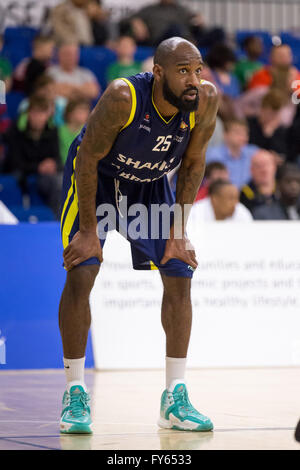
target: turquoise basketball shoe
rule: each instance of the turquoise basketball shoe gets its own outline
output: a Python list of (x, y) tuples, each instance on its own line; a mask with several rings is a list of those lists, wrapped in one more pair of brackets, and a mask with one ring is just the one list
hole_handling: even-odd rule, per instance
[(160, 417), (157, 425), (163, 428), (187, 431), (211, 431), (213, 428), (213, 424), (209, 418), (199, 413), (192, 405), (189, 400), (186, 385), (180, 381), (177, 380), (172, 382), (169, 389), (166, 389), (163, 393), (161, 398)]
[(65, 391), (62, 402), (63, 408), (60, 421), (60, 432), (66, 434), (70, 433), (71, 434), (92, 434), (92, 422), (90, 414), (90, 406), (89, 408), (90, 397), (88, 393), (86, 393), (81, 385), (75, 385), (70, 388), (70, 392)]

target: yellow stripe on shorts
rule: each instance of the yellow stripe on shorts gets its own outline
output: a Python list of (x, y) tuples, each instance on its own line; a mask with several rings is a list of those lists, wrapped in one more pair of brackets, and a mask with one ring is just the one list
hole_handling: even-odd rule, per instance
[(150, 269), (153, 270), (157, 270), (158, 269), (156, 265), (155, 265), (153, 261), (150, 260)]
[[(77, 187), (75, 177), (75, 169), (77, 154), (73, 162), (73, 172), (71, 178), (71, 184), (63, 209), (61, 219), (61, 223), (62, 239), (64, 250), (69, 243), (69, 236), (78, 213), (78, 200)], [(74, 198), (68, 210), (64, 223), (63, 224), (63, 219), (65, 214), (66, 208), (73, 194), (74, 194)], [(79, 146), (78, 145), (77, 150), (78, 153)]]

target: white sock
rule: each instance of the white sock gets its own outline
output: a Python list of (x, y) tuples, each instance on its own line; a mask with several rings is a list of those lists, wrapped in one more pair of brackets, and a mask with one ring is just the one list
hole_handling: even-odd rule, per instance
[(71, 359), (63, 358), (64, 365), (64, 369), (66, 374), (67, 388), (68, 392), (70, 390), (71, 386), (76, 385), (80, 385), (84, 388), (85, 392), (87, 390), (84, 379), (84, 375), (85, 357), (77, 359)]
[(166, 357), (166, 387), (168, 390), (172, 381), (177, 380), (182, 382), (185, 383), (184, 377), (185, 377), (186, 362), (186, 358), (176, 358)]

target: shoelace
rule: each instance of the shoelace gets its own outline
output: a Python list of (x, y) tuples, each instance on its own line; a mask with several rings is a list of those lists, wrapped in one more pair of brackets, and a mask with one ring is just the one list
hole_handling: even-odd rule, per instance
[(70, 403), (69, 405), (70, 409), (70, 413), (73, 417), (78, 418), (87, 413), (86, 409), (88, 408), (89, 398), (87, 393), (83, 392), (77, 394), (73, 393), (70, 396)]

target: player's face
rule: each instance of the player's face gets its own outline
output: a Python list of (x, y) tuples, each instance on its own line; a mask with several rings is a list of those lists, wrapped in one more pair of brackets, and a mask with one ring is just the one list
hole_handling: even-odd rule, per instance
[(199, 90), (203, 65), (200, 54), (193, 52), (181, 58), (177, 59), (175, 64), (169, 65), (165, 70), (163, 81), (163, 93), (164, 99), (179, 110), (185, 112), (190, 112), (198, 109), (199, 99)]

